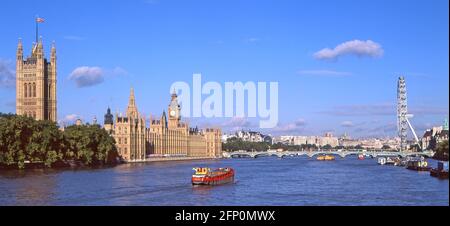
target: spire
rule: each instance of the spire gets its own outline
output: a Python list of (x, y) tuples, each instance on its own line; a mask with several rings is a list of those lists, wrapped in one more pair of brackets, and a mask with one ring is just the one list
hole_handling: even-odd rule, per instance
[(56, 53), (55, 41), (52, 42), (51, 52), (52, 56)]
[(173, 101), (175, 99), (177, 98), (177, 94), (175, 88), (174, 88), (171, 96)]
[(129, 107), (131, 106), (135, 106), (135, 99), (134, 90), (132, 87), (130, 90), (129, 103)]
[(134, 90), (135, 89), (131, 88), (130, 93), (129, 102), (127, 112), (127, 117), (137, 117), (138, 113), (137, 114), (137, 109), (135, 101)]
[(19, 38), (17, 49), (17, 54), (18, 60), (20, 56), (21, 61), (23, 57), (23, 47), (22, 40), (23, 39)]
[(23, 48), (22, 40), (23, 39), (19, 38), (18, 45), (18, 49), (22, 50)]
[(52, 63), (52, 64), (56, 64), (56, 52), (55, 41), (52, 42), (51, 53), (51, 59), (50, 59)]

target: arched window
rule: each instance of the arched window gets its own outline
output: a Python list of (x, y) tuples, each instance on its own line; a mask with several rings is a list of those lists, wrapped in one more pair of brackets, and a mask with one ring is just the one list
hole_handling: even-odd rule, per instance
[(27, 87), (28, 87), (26, 82), (24, 85), (24, 96), (25, 98), (28, 97), (28, 92)]
[(36, 112), (33, 112), (33, 118), (36, 119)]
[(36, 97), (36, 85), (37, 84), (33, 83), (33, 97)]
[(28, 96), (31, 97), (32, 97), (32, 84), (30, 83), (28, 83)]

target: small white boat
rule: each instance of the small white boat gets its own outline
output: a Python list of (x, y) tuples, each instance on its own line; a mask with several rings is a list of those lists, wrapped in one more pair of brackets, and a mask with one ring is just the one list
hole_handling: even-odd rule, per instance
[(388, 160), (384, 157), (379, 157), (377, 160), (378, 164), (381, 165), (385, 165), (387, 161)]

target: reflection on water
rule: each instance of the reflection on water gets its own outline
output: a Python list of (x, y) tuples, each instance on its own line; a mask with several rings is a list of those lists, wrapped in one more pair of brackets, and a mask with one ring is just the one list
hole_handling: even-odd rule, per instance
[[(55, 188), (57, 185), (55, 179), (51, 174), (51, 172), (45, 172), (42, 170), (33, 170), (35, 171), (25, 173), (23, 172), (18, 173), (19, 178), (18, 183), (16, 183), (9, 196), (15, 199), (15, 202), (20, 203), (24, 203), (25, 205), (42, 204), (51, 201), (54, 195)], [(12, 172), (9, 172), (9, 178), (14, 178), (14, 176), (10, 174)]]
[[(280, 159), (273, 157), (252, 159), (240, 159), (164, 162), (121, 165), (113, 168), (76, 170), (52, 170), (0, 171), (0, 205), (449, 205), (449, 188), (448, 180), (439, 180), (430, 176), (427, 172), (421, 173), (394, 166), (379, 166), (374, 159), (358, 160), (354, 156), (344, 159), (338, 158), (330, 163), (304, 157), (297, 157)], [(215, 187), (201, 186), (192, 186), (190, 180), (193, 167), (233, 167), (236, 171), (235, 183)], [(437, 164), (430, 160), (433, 167)]]

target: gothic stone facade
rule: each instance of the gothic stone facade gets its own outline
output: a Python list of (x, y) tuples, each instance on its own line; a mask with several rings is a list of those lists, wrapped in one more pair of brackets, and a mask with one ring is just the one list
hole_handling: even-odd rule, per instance
[(24, 59), (22, 42), (19, 39), (16, 56), (16, 114), (32, 117), (37, 120), (50, 120), (56, 122), (57, 118), (56, 99), (56, 48), (52, 44), (50, 60), (49, 62), (45, 57), (41, 38), (38, 43), (33, 44), (31, 55)]
[(134, 90), (132, 88), (130, 92), (129, 102), (126, 114), (126, 116), (118, 115), (116, 113), (115, 121), (113, 121), (113, 117), (111, 113), (109, 108), (105, 116), (104, 127), (114, 138), (116, 142), (116, 147), (120, 156), (121, 156), (123, 160), (127, 162), (140, 161), (145, 160), (146, 156), (146, 140), (145, 133), (146, 129), (145, 118), (139, 114), (136, 106), (134, 94)]
[(105, 118), (105, 128), (114, 136), (119, 153), (125, 161), (131, 162), (136, 161), (144, 161), (148, 155), (155, 157), (171, 156), (172, 157), (209, 157), (213, 158), (222, 156), (221, 130), (210, 128), (203, 130), (189, 128), (188, 123), (181, 121), (181, 109), (176, 94), (172, 94), (172, 98), (168, 108), (169, 118), (164, 111), (161, 117), (157, 120), (150, 118), (150, 127), (146, 128), (146, 122), (144, 117), (139, 116), (135, 102), (134, 93), (132, 89), (130, 96), (129, 104), (126, 117), (116, 116), (114, 121), (109, 108)]

